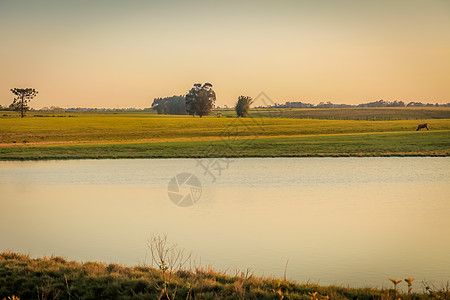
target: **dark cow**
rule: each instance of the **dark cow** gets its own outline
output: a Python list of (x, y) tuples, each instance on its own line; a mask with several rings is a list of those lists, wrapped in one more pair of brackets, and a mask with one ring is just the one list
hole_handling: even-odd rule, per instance
[(421, 129), (425, 128), (428, 130), (429, 130), (428, 125), (429, 124), (425, 123), (423, 124), (419, 124), (417, 129), (415, 130), (418, 131)]

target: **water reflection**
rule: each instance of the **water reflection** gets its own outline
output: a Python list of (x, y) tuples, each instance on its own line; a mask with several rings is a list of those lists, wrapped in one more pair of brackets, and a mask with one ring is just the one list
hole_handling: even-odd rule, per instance
[[(170, 240), (198, 255), (203, 265), (210, 264), (221, 270), (245, 269), (249, 267), (259, 275), (282, 277), (288, 259), (288, 278), (301, 282), (309, 280), (327, 284), (349, 284), (357, 286), (388, 286), (387, 277), (401, 278), (416, 277), (416, 283), (424, 279), (442, 283), (450, 279), (449, 201), (450, 160), (446, 158), (302, 158), (298, 159), (237, 159), (213, 183), (196, 165), (195, 160), (123, 160), (24, 162), (0, 162), (0, 212), (0, 251), (11, 250), (38, 256), (54, 254), (77, 260), (95, 260), (133, 265), (144, 262), (147, 252), (146, 241), (154, 233), (167, 233)], [(202, 197), (194, 206), (186, 208), (177, 207), (168, 199), (167, 186), (171, 178), (181, 172), (193, 172), (203, 183)]]

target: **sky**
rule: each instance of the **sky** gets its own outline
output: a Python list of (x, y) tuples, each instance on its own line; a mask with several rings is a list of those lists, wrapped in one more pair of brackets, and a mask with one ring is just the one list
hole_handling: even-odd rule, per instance
[(326, 102), (354, 104), (380, 100), (391, 101), (395, 100), (445, 103), (450, 102), (450, 0), (381, 0), (373, 1), (345, 0), (277, 1), (253, 0), (204, 1), (168, 0), (162, 1), (70, 0), (0, 0), (0, 105), (9, 105), (14, 98), (9, 89), (17, 87), (32, 87), (40, 92), (31, 103), (32, 108), (41, 108), (46, 106), (73, 107), (141, 108), (150, 107), (154, 98), (185, 94), (196, 83), (210, 82), (217, 95), (216, 105), (232, 107), (240, 94), (255, 97), (262, 91), (274, 102), (299, 101), (313, 103)]

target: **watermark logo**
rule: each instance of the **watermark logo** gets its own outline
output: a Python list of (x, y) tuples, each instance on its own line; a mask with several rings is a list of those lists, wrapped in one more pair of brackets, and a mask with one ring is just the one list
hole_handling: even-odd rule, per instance
[[(201, 158), (196, 159), (196, 168), (199, 168), (203, 176), (209, 178), (213, 184), (230, 166), (234, 161), (233, 157), (239, 157), (263, 135), (265, 134), (265, 118), (281, 117), (281, 111), (268, 95), (261, 91), (253, 100), (253, 104), (257, 109), (250, 113), (249, 117), (243, 118), (234, 118), (223, 131), (219, 133), (219, 141), (211, 142), (198, 156)], [(200, 198), (202, 190), (200, 180), (194, 175), (190, 173), (181, 173), (171, 179), (168, 188), (169, 199), (176, 205), (182, 207), (193, 206)]]
[(182, 207), (188, 207), (193, 205), (201, 198), (202, 188), (200, 180), (194, 175), (190, 173), (185, 172), (177, 175), (173, 177), (170, 181), (168, 185), (168, 195), (170, 200), (176, 205)]

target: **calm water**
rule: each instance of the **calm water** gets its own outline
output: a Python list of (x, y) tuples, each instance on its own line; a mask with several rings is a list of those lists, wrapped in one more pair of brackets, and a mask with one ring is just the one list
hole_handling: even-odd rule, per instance
[[(147, 241), (153, 234), (167, 234), (170, 241), (194, 253), (203, 266), (211, 265), (220, 270), (251, 269), (258, 275), (282, 277), (287, 259), (287, 277), (300, 282), (313, 281), (322, 284), (350, 284), (354, 286), (390, 286), (387, 277), (402, 279), (408, 276), (440, 284), (450, 279), (450, 158), (276, 158), (272, 159), (234, 159), (230, 161), (211, 161), (211, 173), (206, 173), (196, 160), (182, 159), (156, 160), (94, 160), (27, 162), (0, 162), (0, 251), (10, 250), (38, 256), (55, 254), (72, 260), (114, 262), (130, 265), (150, 262)], [(202, 185), (201, 198), (192, 207), (179, 207), (170, 202), (167, 190), (170, 179), (181, 172), (189, 172), (197, 176)]]

